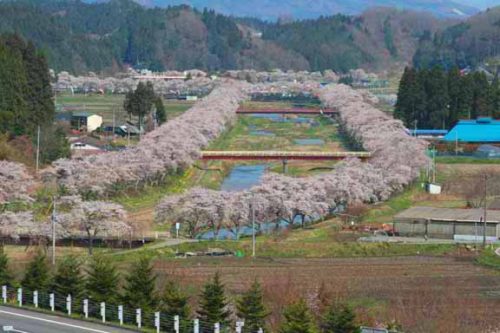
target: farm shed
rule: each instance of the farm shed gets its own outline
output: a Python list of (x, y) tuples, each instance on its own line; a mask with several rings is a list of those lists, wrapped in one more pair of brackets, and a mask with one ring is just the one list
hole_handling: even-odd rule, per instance
[[(422, 207), (417, 206), (408, 209), (394, 216), (394, 231), (401, 236), (410, 236), (435, 238), (463, 240), (473, 240), (477, 237), (482, 239), (483, 235), (483, 209), (473, 209)], [(487, 210), (486, 235), (489, 241), (496, 240), (500, 237), (500, 211), (496, 210)]]
[(71, 128), (79, 130), (86, 129), (87, 132), (92, 132), (99, 128), (102, 124), (103, 120), (101, 116), (87, 112), (73, 112), (71, 119)]
[(475, 120), (460, 120), (450, 132), (444, 136), (444, 141), (447, 142), (482, 143), (500, 143), (500, 121), (492, 119), (491, 117), (482, 117)]

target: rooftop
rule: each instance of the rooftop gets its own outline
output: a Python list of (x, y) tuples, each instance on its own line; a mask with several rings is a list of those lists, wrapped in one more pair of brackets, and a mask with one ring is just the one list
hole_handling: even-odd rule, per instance
[[(444, 221), (469, 222), (479, 222), (483, 214), (483, 209), (442, 208), (418, 206), (416, 207), (412, 207), (395, 215), (394, 220), (403, 219), (425, 220)], [(500, 223), (500, 210), (487, 210), (487, 222), (496, 223)]]
[(82, 111), (80, 112), (72, 112), (72, 116), (75, 117), (89, 117), (97, 114), (90, 112), (86, 112)]
[(460, 120), (450, 132), (445, 136), (443, 140), (452, 142), (456, 141), (467, 142), (476, 142), (480, 143), (493, 142), (500, 142), (500, 120), (495, 120), (489, 117), (483, 117), (472, 120)]

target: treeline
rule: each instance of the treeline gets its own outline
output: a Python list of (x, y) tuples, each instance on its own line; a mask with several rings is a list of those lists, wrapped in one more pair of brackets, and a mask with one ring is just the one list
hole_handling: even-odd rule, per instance
[[(38, 126), (41, 130), (41, 149), (40, 154), (42, 162), (49, 161), (62, 156), (68, 156), (69, 148), (63, 131), (53, 125), (55, 113), (48, 65), (44, 54), (36, 49), (32, 42), (27, 42), (18, 35), (12, 34), (0, 36), (0, 159), (10, 159), (16, 154), (16, 150), (24, 150), (28, 152), (32, 150), (30, 146), (36, 138)], [(8, 149), (10, 141), (14, 141), (12, 146), (17, 149)], [(31, 156), (24, 157), (29, 160)]]
[(497, 57), (500, 53), (500, 6), (487, 10), (470, 18), (466, 21), (451, 26), (434, 34), (428, 32), (420, 37), (419, 46), (413, 58), (413, 65), (417, 68), (430, 68), (437, 65), (442, 66), (447, 69), (451, 69), (455, 66), (462, 68), (470, 67), (475, 68), (482, 65), (488, 59)]
[(478, 117), (485, 116), (496, 118), (500, 118), (500, 87), (498, 73), (490, 83), (485, 73), (479, 72), (472, 72), (464, 75), (457, 67), (447, 71), (437, 66), (430, 69), (422, 69), (406, 68), (400, 82), (398, 93), (398, 97), (394, 114), (395, 118), (401, 119), (408, 128), (443, 129), (448, 129), (454, 126), (459, 119), (474, 119)]
[[(207, 71), (249, 68), (260, 70), (285, 69), (320, 71), (330, 69), (340, 73), (359, 67), (383, 68), (395, 61), (410, 61), (423, 27), (432, 31), (440, 24), (436, 19), (429, 19), (428, 15), (384, 8), (370, 11), (356, 17), (338, 15), (303, 21), (270, 23), (260, 21), (256, 19), (241, 19), (218, 14), (211, 10), (198, 11), (187, 6), (179, 6), (163, 8), (145, 8), (131, 0), (115, 0), (91, 4), (80, 1), (66, 0), (56, 1), (46, 0), (24, 1), (0, 1), (0, 32), (18, 32), (44, 50), (47, 54), (50, 65), (56, 72), (67, 71), (77, 74), (90, 71), (107, 73), (122, 71), (126, 65), (158, 71), (175, 69), (182, 70), (196, 68)], [(262, 32), (262, 38), (254, 32)]]
[(364, 29), (362, 18), (355, 18), (339, 14), (331, 17), (322, 17), (316, 20), (310, 20), (298, 21), (286, 24), (275, 24), (268, 27), (263, 34), (263, 38), (274, 41), (284, 48), (289, 48), (302, 55), (308, 60), (311, 70), (315, 71), (327, 69), (331, 69), (335, 71), (345, 72), (353, 68), (357, 68), (362, 65), (373, 61), (374, 59), (370, 53), (364, 51), (355, 41), (355, 34), (369, 34)]
[[(125, 276), (121, 275), (115, 264), (107, 257), (100, 255), (93, 256), (87, 264), (75, 256), (67, 256), (60, 259), (57, 266), (51, 275), (45, 254), (38, 252), (25, 269), (23, 278), (19, 281), (15, 281), (9, 267), (9, 260), (5, 253), (0, 252), (0, 286), (6, 286), (10, 289), (22, 287), (24, 295), (30, 295), (37, 290), (40, 296), (50, 292), (56, 295), (55, 306), (57, 310), (66, 312), (66, 296), (71, 295), (73, 313), (82, 313), (84, 298), (89, 301), (89, 316), (99, 317), (99, 303), (104, 302), (107, 306), (108, 320), (117, 320), (116, 309), (118, 305), (123, 305), (128, 324), (135, 324), (129, 320), (135, 317), (135, 309), (142, 309), (143, 326), (153, 326), (154, 312), (159, 311), (164, 319), (161, 323), (162, 330), (174, 332), (174, 316), (179, 316), (181, 332), (192, 332), (191, 320), (196, 317), (200, 323), (200, 332), (204, 333), (213, 332), (214, 324), (219, 322), (222, 332), (228, 332), (234, 324), (234, 319), (244, 322), (242, 332), (255, 333), (262, 329), (268, 331), (266, 320), (270, 313), (265, 304), (264, 293), (260, 284), (257, 280), (235, 300), (233, 305), (229, 300), (225, 287), (217, 273), (202, 286), (196, 308), (192, 310), (190, 298), (174, 280), (167, 280), (160, 289), (158, 277), (154, 272), (151, 258), (142, 257), (132, 264)], [(287, 306), (283, 312), (283, 319), (279, 332), (284, 333), (350, 333), (359, 332), (359, 325), (353, 309), (347, 304), (331, 300), (321, 295), (320, 309), (312, 310), (304, 299), (298, 299)], [(32, 304), (32, 297), (26, 297), (22, 304)], [(392, 328), (397, 328), (397, 324), (392, 323)]]

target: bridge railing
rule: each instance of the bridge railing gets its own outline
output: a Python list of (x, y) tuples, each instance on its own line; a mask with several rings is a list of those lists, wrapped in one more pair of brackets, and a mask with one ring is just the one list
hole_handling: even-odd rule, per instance
[(282, 158), (291, 157), (306, 157), (345, 158), (350, 157), (367, 158), (371, 157), (371, 152), (314, 152), (292, 151), (202, 151), (202, 157), (239, 157), (237, 156), (246, 157), (284, 157)]

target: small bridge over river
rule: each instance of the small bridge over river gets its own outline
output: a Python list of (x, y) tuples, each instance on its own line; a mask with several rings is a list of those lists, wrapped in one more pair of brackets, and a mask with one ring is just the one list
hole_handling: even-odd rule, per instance
[(235, 112), (238, 114), (283, 114), (306, 115), (333, 115), (338, 113), (334, 109), (324, 108), (326, 109), (312, 108), (280, 108), (282, 109), (274, 108), (240, 108)]
[(202, 160), (280, 160), (284, 161), (289, 160), (341, 160), (347, 158), (359, 158), (364, 160), (371, 157), (371, 152), (319, 152), (287, 151), (202, 151)]

